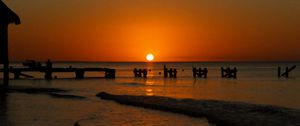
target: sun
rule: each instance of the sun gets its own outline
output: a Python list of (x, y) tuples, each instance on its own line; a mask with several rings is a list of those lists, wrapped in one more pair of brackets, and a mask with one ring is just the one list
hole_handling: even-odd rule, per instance
[(154, 55), (150, 53), (146, 55), (146, 57), (147, 61), (153, 61), (154, 59)]

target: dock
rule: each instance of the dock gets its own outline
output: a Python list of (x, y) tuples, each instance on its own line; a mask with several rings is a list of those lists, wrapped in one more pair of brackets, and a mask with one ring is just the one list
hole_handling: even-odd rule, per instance
[[(14, 78), (16, 79), (20, 79), (21, 76), (27, 78), (34, 78), (34, 77), (30, 75), (24, 74), (24, 72), (40, 72), (45, 74), (45, 79), (53, 79), (52, 73), (66, 72), (71, 72), (75, 73), (75, 78), (78, 79), (83, 79), (85, 78), (84, 74), (87, 72), (105, 72), (105, 78), (111, 78), (111, 79), (115, 78), (116, 71), (115, 69), (105, 68), (68, 68), (49, 68), (45, 67), (35, 68), (16, 68), (10, 67), (9, 70), (9, 72), (14, 74)], [(0, 72), (2, 72), (5, 70), (1, 69), (0, 68)]]

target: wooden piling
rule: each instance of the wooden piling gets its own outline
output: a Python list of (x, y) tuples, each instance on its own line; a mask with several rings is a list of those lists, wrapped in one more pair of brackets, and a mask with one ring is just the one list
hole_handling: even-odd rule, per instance
[(197, 71), (197, 70), (194, 66), (192, 69), (194, 79), (195, 77), (196, 79)]
[(229, 68), (231, 67), (227, 67), (225, 70), (222, 66), (221, 68), (221, 77), (224, 78), (232, 78), (236, 79), (237, 77), (237, 68), (235, 67), (232, 69)]
[(15, 73), (14, 71), (14, 79), (20, 79), (21, 72), (20, 71), (16, 71)]
[(233, 78), (235, 78), (236, 80), (237, 76), (237, 69), (238, 68), (234, 67), (233, 74)]
[(224, 69), (225, 68), (221, 67), (221, 77), (224, 78), (225, 77), (224, 74)]
[(4, 87), (7, 87), (9, 84), (9, 66), (8, 49), (8, 24), (2, 24), (1, 22), (0, 27), (0, 35), (1, 51), (2, 54), (1, 55), (3, 66), (3, 83)]
[(106, 69), (105, 72), (105, 78), (114, 79), (115, 78), (116, 70), (114, 69)]
[(285, 77), (288, 78), (289, 78), (289, 70), (287, 66), (286, 68), (286, 72)]
[(10, 9), (0, 0), (0, 8), (1, 12), (0, 25), (0, 63), (3, 63), (3, 84), (5, 88), (8, 86), (9, 82), (9, 65), (8, 48), (8, 25), (11, 23), (20, 24), (20, 18)]
[(204, 72), (203, 70), (204, 74), (203, 72), (204, 78), (207, 78), (208, 70), (207, 68), (204, 68)]
[(296, 68), (296, 65), (292, 66), (291, 68), (287, 67), (285, 68), (285, 72), (281, 73), (281, 67), (278, 67), (278, 78), (282, 77), (289, 78), (289, 73)]
[(164, 78), (167, 78), (168, 76), (168, 70), (165, 64), (164, 67)]
[(278, 78), (282, 77), (281, 76), (281, 67), (278, 67)]
[(84, 73), (86, 73), (82, 70), (77, 70), (76, 72), (75, 70), (76, 77), (74, 78), (79, 79), (84, 79)]

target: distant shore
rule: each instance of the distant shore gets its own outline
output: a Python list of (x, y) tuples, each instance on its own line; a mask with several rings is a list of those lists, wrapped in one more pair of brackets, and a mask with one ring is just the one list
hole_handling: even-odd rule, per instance
[(215, 124), (218, 126), (300, 126), (300, 110), (274, 106), (264, 105), (258, 105), (239, 102), (233, 102), (210, 100), (204, 100), (182, 99), (177, 99), (164, 97), (154, 96), (144, 96), (122, 95), (115, 95), (103, 92), (96, 94), (102, 99), (115, 101), (121, 104), (123, 104), (141, 107), (183, 114), (195, 117), (206, 117), (210, 123)]

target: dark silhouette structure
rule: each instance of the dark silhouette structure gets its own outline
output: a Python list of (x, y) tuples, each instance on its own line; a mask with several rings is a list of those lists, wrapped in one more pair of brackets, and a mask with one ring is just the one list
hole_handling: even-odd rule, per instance
[[(52, 78), (52, 64), (53, 64), (50, 60), (49, 58), (47, 62), (46, 61), (46, 66), (45, 79), (47, 80), (51, 80)], [(76, 77), (81, 78), (83, 78), (84, 74), (84, 72), (83, 71), (80, 71), (76, 72)]]
[(165, 64), (164, 67), (164, 78), (169, 78), (167, 77), (173, 78), (177, 78), (177, 73), (178, 73), (177, 69), (170, 68), (169, 70), (166, 66)]
[(289, 78), (289, 73), (296, 68), (296, 65), (292, 66), (291, 68), (287, 67), (286, 68), (284, 73), (281, 73), (281, 67), (278, 67), (278, 78), (282, 77)]
[(138, 77), (138, 72), (137, 68), (134, 68), (133, 73), (134, 73), (134, 77)]
[(164, 67), (164, 78), (167, 78), (168, 76), (168, 70), (165, 64)]
[(14, 23), (17, 25), (21, 23), (20, 20), (20, 19), (17, 14), (16, 14), (10, 9), (0, 0), (0, 37), (0, 63), (3, 64), (4, 69), (3, 72), (3, 81), (4, 87), (7, 87), (9, 82), (9, 66), (8, 49), (8, 25), (12, 23)]
[(144, 70), (140, 69), (134, 68), (133, 73), (134, 73), (134, 77), (138, 78), (142, 77), (147, 78), (148, 73), (147, 69), (142, 69)]
[(235, 67), (232, 69), (229, 67), (225, 69), (222, 67), (221, 68), (221, 77), (224, 78), (235, 78), (236, 80), (237, 76), (237, 68)]
[[(27, 74), (24, 74), (24, 72), (38, 72), (43, 73), (46, 75), (44, 76), (46, 80), (50, 80), (53, 79), (53, 73), (63, 73), (68, 72), (75, 73), (76, 76), (74, 77), (77, 79), (84, 79), (85, 77), (85, 73), (88, 72), (105, 72), (105, 76), (103, 77), (110, 79), (114, 79), (116, 75), (116, 71), (115, 69), (105, 68), (77, 68), (69, 66), (70, 67), (53, 67), (53, 63), (49, 60), (46, 62), (46, 66), (41, 66), (43, 65), (39, 62), (25, 62), (25, 64), (23, 63), (24, 66), (28, 68), (16, 68), (10, 67), (9, 70), (10, 73), (14, 74), (14, 78), (16, 79), (20, 79), (22, 77), (29, 78), (33, 78), (35, 77)], [(4, 70), (5, 69), (0, 69), (0, 72), (3, 72)], [(58, 76), (54, 76), (54, 79), (58, 78), (56, 77)]]
[(207, 74), (208, 72), (207, 68), (202, 68), (204, 69), (200, 68), (198, 69), (195, 67), (194, 66), (192, 70), (193, 73), (193, 77), (196, 78), (196, 77), (201, 78), (207, 78)]
[(146, 78), (147, 78), (148, 71), (146, 70), (148, 69), (143, 69), (142, 74), (143, 72), (143, 77)]
[(174, 68), (173, 73), (173, 78), (177, 78), (177, 73), (178, 73), (176, 68), (175, 70)]

